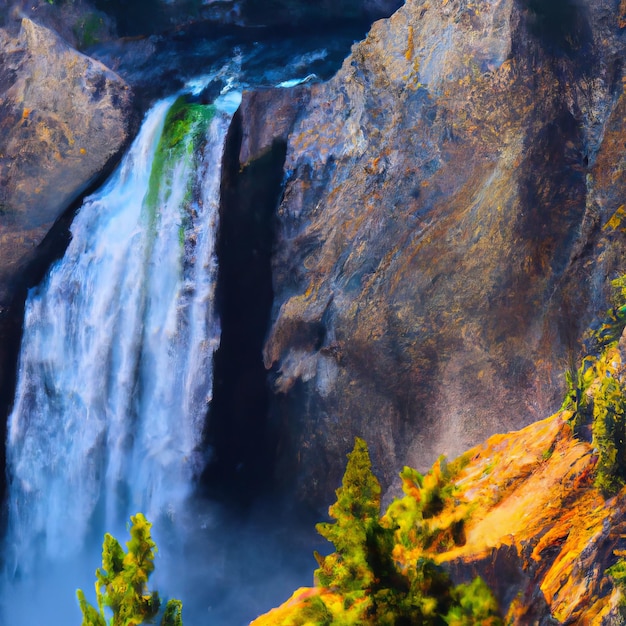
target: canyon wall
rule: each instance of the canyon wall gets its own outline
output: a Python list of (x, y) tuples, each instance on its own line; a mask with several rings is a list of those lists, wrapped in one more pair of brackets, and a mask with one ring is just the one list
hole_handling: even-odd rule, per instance
[(617, 1), (540, 3), (518, 0), (410, 0), (389, 19), (376, 22), (365, 40), (355, 45), (335, 78), (313, 87), (288, 139), (284, 196), (278, 211), (274, 275), (275, 305), (264, 357), (274, 388), (272, 417), (280, 434), (277, 478), (300, 498), (322, 508), (340, 481), (345, 455), (357, 434), (368, 441), (378, 473), (388, 486), (404, 463), (424, 470), (441, 452), (453, 457), (490, 434), (524, 426), (558, 408), (564, 391), (564, 374), (580, 353), (585, 329), (609, 306), (610, 279), (623, 272), (624, 141), (623, 34)]

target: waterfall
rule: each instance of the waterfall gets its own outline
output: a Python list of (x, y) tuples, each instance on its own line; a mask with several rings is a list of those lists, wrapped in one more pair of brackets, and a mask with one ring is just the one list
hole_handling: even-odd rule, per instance
[[(76, 586), (91, 590), (103, 532), (112, 532), (124, 540), (127, 517), (138, 511), (176, 533), (194, 482), (205, 461), (201, 447), (203, 423), (211, 396), (213, 354), (219, 343), (219, 325), (212, 309), (216, 276), (215, 238), (218, 215), (222, 155), (231, 113), (230, 106), (189, 104), (182, 98), (171, 98), (157, 103), (146, 116), (139, 134), (118, 169), (101, 190), (87, 198), (72, 224), (72, 238), (64, 258), (52, 268), (44, 282), (28, 294), (15, 404), (9, 419), (7, 451), (9, 498), (5, 586), (2, 624), (79, 623), (73, 595)], [(42, 580), (52, 578), (60, 568), (69, 589), (44, 595)], [(72, 580), (70, 564), (81, 563), (79, 577)], [(57, 612), (64, 603), (70, 607), (66, 615)]]

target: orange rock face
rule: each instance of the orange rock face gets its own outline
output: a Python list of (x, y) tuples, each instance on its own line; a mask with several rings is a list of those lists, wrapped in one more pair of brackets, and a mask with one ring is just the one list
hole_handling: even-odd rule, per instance
[[(453, 479), (458, 488), (453, 501), (431, 522), (433, 526), (445, 526), (447, 517), (466, 511), (465, 543), (450, 550), (430, 554), (446, 567), (457, 582), (467, 581), (478, 575), (482, 576), (498, 598), (506, 623), (519, 625), (561, 623), (597, 625), (617, 623), (616, 608), (619, 595), (605, 570), (617, 560), (613, 552), (624, 548), (626, 490), (607, 501), (593, 485), (594, 470), (597, 458), (589, 444), (575, 440), (568, 422), (570, 412), (562, 412), (513, 434), (493, 436), (483, 444), (466, 453), (470, 463)], [(300, 589), (285, 604), (252, 622), (254, 626), (278, 626), (301, 622), (292, 621), (311, 594), (321, 594), (325, 600), (332, 599), (324, 589)], [(394, 554), (402, 561), (412, 558), (397, 545)]]
[[(612, 607), (613, 586), (604, 570), (616, 560), (613, 552), (623, 540), (624, 525), (622, 520), (626, 503), (624, 492), (607, 502), (593, 485), (596, 457), (589, 444), (575, 440), (566, 419), (571, 416), (566, 411), (509, 436), (495, 436), (471, 452), (472, 460), (456, 481), (464, 493), (460, 500), (476, 508), (466, 527), (466, 544), (440, 556), (440, 561), (451, 563), (453, 571), (461, 572), (465, 566), (481, 572), (498, 593), (503, 611), (508, 613), (516, 624), (532, 623), (529, 618), (539, 612), (544, 600), (549, 614), (560, 623), (600, 624)], [(520, 579), (515, 582), (498, 568), (498, 553), (502, 550), (508, 555), (499, 561), (516, 562)], [(512, 586), (519, 595), (511, 599)]]
[(607, 305), (607, 280), (624, 271), (624, 243), (619, 219), (611, 221), (626, 197), (622, 143), (626, 140), (621, 58), (623, 51), (617, 6), (608, 2), (558, 2), (551, 8), (509, 0), (470, 2), (410, 0), (389, 19), (375, 23), (368, 37), (356, 46), (333, 81), (315, 87), (289, 138), (285, 195), (279, 210), (279, 238), (275, 260), (275, 315), (265, 350), (265, 365), (276, 373), (275, 416), (284, 434), (279, 472), (302, 498), (323, 507), (341, 477), (341, 463), (356, 434), (369, 442), (375, 466), (387, 486), (404, 463), (425, 470), (441, 452), (453, 457), (490, 434), (519, 428), (557, 409), (564, 389), (563, 373), (579, 356), (583, 332)]

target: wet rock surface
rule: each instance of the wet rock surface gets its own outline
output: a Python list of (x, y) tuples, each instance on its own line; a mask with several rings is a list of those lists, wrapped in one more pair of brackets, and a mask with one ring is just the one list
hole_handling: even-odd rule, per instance
[(286, 79), (309, 79), (318, 82), (332, 77), (341, 66), (353, 43), (363, 38), (369, 27), (368, 21), (334, 23), (323, 29), (309, 28), (294, 28), (286, 33), (281, 28), (260, 28), (200, 22), (149, 37), (123, 38), (95, 45), (88, 49), (89, 55), (113, 69), (131, 85), (142, 108), (149, 106), (154, 100), (180, 90), (188, 81), (201, 77), (214, 76), (214, 82), (208, 93), (201, 96), (210, 102), (230, 80), (243, 89), (274, 86)]
[(388, 19), (376, 23), (330, 82), (315, 86), (288, 142), (284, 199), (279, 209), (274, 272), (275, 304), (273, 322), (265, 348), (265, 363), (274, 375), (273, 413), (282, 436), (276, 477), (306, 501), (324, 508), (340, 480), (344, 456), (357, 434), (367, 440), (380, 476), (388, 486), (404, 463), (424, 469), (441, 453), (453, 456), (492, 433), (521, 427), (559, 407), (564, 387), (563, 374), (580, 353), (583, 332), (608, 305), (607, 280), (624, 271), (624, 242), (619, 219), (612, 220), (624, 202), (624, 161), (619, 146), (625, 140), (622, 62), (624, 39), (615, 2), (563, 2), (549, 10), (534, 2), (496, 0), (480, 3), (413, 0)]

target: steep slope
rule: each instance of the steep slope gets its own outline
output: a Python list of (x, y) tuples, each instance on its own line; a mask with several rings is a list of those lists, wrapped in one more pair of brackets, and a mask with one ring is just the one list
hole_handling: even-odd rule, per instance
[[(453, 479), (456, 490), (440, 514), (429, 521), (432, 528), (448, 528), (451, 520), (465, 519), (460, 544), (452, 547), (436, 542), (427, 554), (445, 567), (456, 582), (468, 582), (479, 574), (495, 593), (507, 623), (522, 625), (564, 623), (587, 624), (616, 624), (620, 594), (605, 570), (617, 560), (613, 550), (624, 549), (624, 514), (626, 510), (626, 490), (607, 500), (593, 484), (597, 457), (591, 445), (574, 438), (568, 421), (572, 413), (564, 411), (509, 435), (497, 435), (463, 455), (468, 463)], [(311, 597), (333, 598), (331, 591), (317, 587), (299, 590), (285, 604), (253, 622), (253, 626), (274, 626), (304, 623), (297, 621)], [(393, 553), (400, 562), (409, 562), (425, 553), (416, 547), (415, 551), (399, 548)]]
[[(370, 470), (369, 458), (361, 455), (358, 467), (351, 452), (342, 486), (337, 492), (337, 503), (328, 510), (335, 523), (318, 525), (318, 531), (334, 543), (335, 554), (319, 559), (315, 588), (298, 590), (288, 602), (252, 623), (256, 626), (299, 626), (313, 614), (330, 617), (324, 623), (344, 623), (341, 619), (353, 598), (352, 589), (359, 589), (359, 598), (369, 598), (370, 608), (361, 621), (376, 624), (379, 614), (385, 617), (393, 612), (391, 623), (401, 623), (406, 607), (426, 606), (423, 599), (428, 593), (440, 603), (427, 624), (483, 624), (475, 612), (487, 596), (474, 593), (473, 599), (465, 604), (467, 621), (445, 618), (447, 597), (455, 597), (448, 587), (423, 585), (425, 560), (431, 560), (447, 572), (454, 584), (466, 584), (480, 576), (498, 600), (500, 614), (507, 624), (581, 624), (596, 625), (623, 624), (626, 612), (626, 335), (626, 276), (613, 280), (613, 306), (603, 317), (600, 326), (586, 334), (589, 350), (577, 371), (568, 374), (568, 390), (561, 410), (551, 417), (508, 435), (495, 435), (450, 463), (440, 458), (425, 477), (406, 466), (400, 475), (405, 497), (394, 499), (379, 519), (379, 503), (367, 494), (381, 492)], [(359, 585), (358, 567), (364, 567), (373, 574)], [(355, 518), (366, 531), (363, 539), (353, 530)], [(367, 502), (376, 504), (368, 519), (361, 512)], [(407, 594), (407, 582), (410, 603), (386, 600)], [(348, 511), (344, 521), (337, 512)], [(361, 558), (353, 547), (361, 546)], [(340, 576), (349, 576), (347, 585)], [(405, 623), (423, 623), (412, 619)]]
[(370, 442), (374, 460), (387, 486), (403, 462), (424, 469), (442, 452), (454, 456), (490, 434), (521, 427), (557, 409), (563, 390), (562, 374), (580, 353), (582, 333), (598, 310), (606, 309), (607, 280), (623, 270), (624, 239), (618, 221), (612, 220), (626, 196), (622, 145), (625, 141), (623, 79), (624, 38), (616, 1), (561, 1), (546, 6), (530, 0), (410, 0), (389, 19), (375, 23), (368, 37), (356, 46), (333, 81), (311, 87), (311, 99), (300, 114), (288, 143), (284, 198), (278, 212), (278, 240), (274, 263), (276, 299), (272, 326), (265, 348), (265, 361), (275, 377), (274, 418), (283, 436), (277, 476), (307, 501), (321, 507), (341, 476), (341, 460), (356, 434)]

